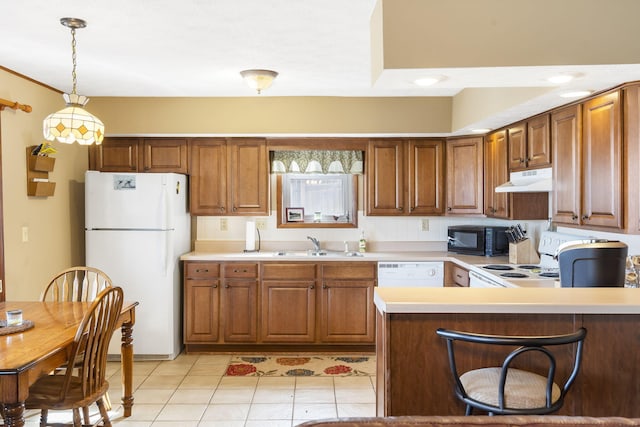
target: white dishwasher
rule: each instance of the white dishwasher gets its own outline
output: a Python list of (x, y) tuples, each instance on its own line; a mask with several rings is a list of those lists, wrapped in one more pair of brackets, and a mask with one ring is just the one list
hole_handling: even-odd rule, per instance
[(419, 262), (414, 262), (378, 262), (378, 287), (444, 287), (444, 262), (431, 261)]

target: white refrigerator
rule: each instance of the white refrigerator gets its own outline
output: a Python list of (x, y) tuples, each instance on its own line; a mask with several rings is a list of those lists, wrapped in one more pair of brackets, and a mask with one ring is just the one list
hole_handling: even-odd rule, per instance
[[(134, 354), (137, 359), (174, 359), (182, 349), (181, 281), (179, 263), (179, 257), (190, 250), (190, 217), (187, 207), (187, 180), (185, 175), (166, 173), (110, 173), (87, 171), (85, 175), (85, 221), (86, 265), (102, 269), (112, 280), (114, 285), (123, 288), (125, 301), (139, 301), (133, 332), (133, 342)], [(120, 355), (120, 334), (114, 334), (109, 349), (109, 354)]]

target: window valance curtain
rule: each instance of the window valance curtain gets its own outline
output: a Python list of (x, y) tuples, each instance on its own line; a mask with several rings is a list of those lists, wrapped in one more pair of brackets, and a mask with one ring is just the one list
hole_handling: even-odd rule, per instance
[(295, 151), (270, 151), (271, 173), (323, 173), (327, 174), (332, 173), (363, 174), (363, 151), (335, 150), (297, 150)]

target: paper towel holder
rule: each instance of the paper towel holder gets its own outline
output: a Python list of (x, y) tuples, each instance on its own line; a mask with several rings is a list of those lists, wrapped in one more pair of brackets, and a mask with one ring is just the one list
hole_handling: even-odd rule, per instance
[(250, 250), (244, 249), (243, 252), (245, 253), (249, 253), (260, 252), (261, 244), (261, 239), (260, 232), (258, 228), (256, 228), (256, 231), (258, 239), (258, 244), (256, 249)]

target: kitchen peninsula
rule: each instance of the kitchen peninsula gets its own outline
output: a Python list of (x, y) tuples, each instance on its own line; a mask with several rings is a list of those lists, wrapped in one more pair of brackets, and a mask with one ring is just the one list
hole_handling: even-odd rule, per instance
[[(640, 319), (640, 293), (637, 289), (615, 288), (546, 288), (480, 289), (458, 288), (398, 289), (376, 289), (374, 299), (377, 310), (377, 416), (464, 414), (464, 407), (454, 396), (445, 342), (434, 333), (439, 327), (484, 333), (515, 335), (537, 335), (565, 333), (584, 326), (587, 331), (581, 369), (560, 413), (571, 415), (640, 417), (640, 407), (636, 404), (640, 391), (640, 332), (638, 326)], [(492, 363), (492, 355), (488, 352), (461, 358), (458, 368), (462, 371), (469, 369), (472, 362), (477, 366)]]

